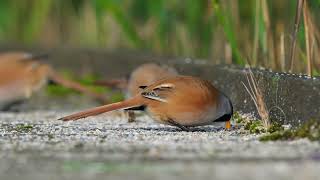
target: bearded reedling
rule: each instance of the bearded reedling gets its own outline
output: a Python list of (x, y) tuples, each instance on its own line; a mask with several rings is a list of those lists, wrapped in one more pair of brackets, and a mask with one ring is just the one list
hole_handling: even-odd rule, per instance
[(208, 81), (189, 76), (175, 76), (157, 81), (148, 86), (140, 86), (141, 91), (133, 97), (123, 101), (98, 107), (87, 110), (58, 119), (60, 120), (67, 121), (81, 119), (89, 116), (93, 116), (107, 112), (120, 109), (129, 110), (143, 110), (149, 114), (154, 119), (159, 122), (179, 127), (183, 130), (188, 131), (189, 127), (207, 125), (216, 122), (222, 121), (226, 122), (226, 129), (230, 129), (230, 122), (233, 112), (232, 104), (229, 98), (219, 91)]

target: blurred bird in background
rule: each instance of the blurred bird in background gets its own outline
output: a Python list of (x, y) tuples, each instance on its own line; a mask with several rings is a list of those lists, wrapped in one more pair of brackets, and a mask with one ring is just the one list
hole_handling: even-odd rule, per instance
[[(139, 66), (135, 69), (132, 72), (128, 78), (117, 79), (105, 80), (97, 81), (96, 84), (111, 87), (122, 89), (122, 90), (126, 96), (126, 99), (130, 98), (136, 95), (142, 91), (142, 89), (138, 87), (143, 86), (147, 86), (161, 79), (177, 76), (178, 72), (173, 68), (166, 65), (161, 65), (154, 63), (147, 63)], [(135, 119), (135, 115), (133, 111), (129, 110), (128, 111), (128, 122), (133, 122)]]
[(43, 87), (50, 81), (75, 90), (85, 94), (92, 97), (97, 100), (103, 103), (108, 103), (107, 99), (101, 94), (97, 93), (86, 87), (76, 82), (66, 79), (60, 75), (49, 65), (41, 61), (48, 58), (48, 54), (34, 55), (29, 53), (19, 52), (9, 52), (0, 54), (0, 110), (9, 110), (12, 105), (17, 104), (31, 97), (34, 93), (38, 91)]

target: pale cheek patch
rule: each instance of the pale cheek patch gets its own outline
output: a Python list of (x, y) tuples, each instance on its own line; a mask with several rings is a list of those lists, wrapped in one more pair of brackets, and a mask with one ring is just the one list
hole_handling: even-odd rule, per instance
[(167, 104), (167, 100), (165, 99), (163, 99), (157, 96), (145, 95), (143, 95), (143, 97), (158, 101), (162, 102), (166, 102)]
[(155, 87), (154, 89), (168, 88), (174, 88), (174, 84), (168, 83), (164, 83), (166, 84), (160, 84), (160, 85)]

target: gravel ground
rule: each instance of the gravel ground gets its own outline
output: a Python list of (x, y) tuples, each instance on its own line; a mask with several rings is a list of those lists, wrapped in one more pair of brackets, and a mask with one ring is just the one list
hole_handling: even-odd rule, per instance
[[(125, 114), (120, 112), (108, 113), (100, 116), (74, 122), (62, 122), (55, 119), (71, 112), (71, 108), (67, 108), (53, 103), (39, 109), (15, 113), (11, 112), (4, 112), (0, 114), (1, 125), (0, 130), (0, 179), (27, 179), (86, 179), (100, 178), (121, 179), (125, 178), (132, 179), (192, 179), (199, 178), (222, 179), (320, 179), (320, 142), (311, 142), (305, 139), (301, 140), (284, 142), (259, 142), (258, 137), (254, 135), (250, 135), (237, 128), (227, 132), (223, 128), (216, 126), (209, 126), (198, 128), (193, 132), (182, 132), (174, 127), (158, 124), (145, 115), (140, 115), (135, 123), (127, 123)], [(83, 106), (90, 106), (89, 102)], [(77, 106), (78, 110), (84, 108)]]

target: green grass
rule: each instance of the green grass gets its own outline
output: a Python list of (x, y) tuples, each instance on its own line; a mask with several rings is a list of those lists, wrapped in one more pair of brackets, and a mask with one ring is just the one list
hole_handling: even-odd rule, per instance
[[(54, 47), (62, 45), (91, 47), (116, 48), (128, 48), (178, 56), (188, 56), (207, 59), (214, 62), (230, 63), (226, 60), (227, 53), (226, 48), (228, 44), (231, 48), (232, 62), (243, 66), (247, 61), (256, 66), (260, 66), (280, 70), (279, 41), (281, 33), (285, 35), (286, 62), (289, 63), (289, 54), (291, 41), (290, 37), (293, 30), (294, 19), (296, 8), (296, 1), (286, 0), (281, 1), (271, 0), (249, 0), (245, 2), (237, 0), (159, 0), (155, 1), (145, 0), (94, 0), (90, 1), (78, 0), (65, 1), (61, 0), (46, 0), (39, 2), (35, 0), (24, 2), (17, 0), (1, 0), (0, 5), (0, 40), (4, 43), (17, 43), (30, 45), (39, 43)], [(294, 61), (295, 72), (306, 72), (306, 61), (304, 57), (306, 53), (304, 23), (301, 23), (301, 27), (298, 33), (297, 46), (298, 51)], [(316, 19), (320, 14), (320, 0), (307, 1), (314, 27), (319, 30), (320, 23)], [(312, 58), (313, 64), (320, 64), (320, 59), (317, 55)], [(320, 71), (319, 65), (313, 67), (315, 74)], [(312, 38), (319, 47), (320, 39)], [(284, 70), (289, 70), (287, 66)]]

